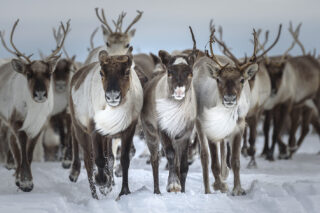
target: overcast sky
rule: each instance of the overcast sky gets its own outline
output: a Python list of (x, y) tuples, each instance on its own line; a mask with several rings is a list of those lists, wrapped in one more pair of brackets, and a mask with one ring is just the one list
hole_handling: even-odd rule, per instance
[[(274, 39), (280, 22), (284, 25), (282, 34), (278, 45), (271, 51), (270, 55), (283, 53), (293, 40), (287, 31), (290, 19), (296, 26), (299, 22), (303, 23), (300, 34), (300, 38), (308, 52), (315, 48), (320, 52), (320, 0), (192, 0), (126, 0), (48, 0), (1, 0), (0, 9), (0, 29), (5, 31), (8, 39), (13, 22), (20, 17), (20, 22), (17, 28), (14, 39), (17, 47), (26, 53), (37, 53), (40, 48), (46, 55), (56, 46), (52, 36), (52, 27), (57, 27), (60, 21), (67, 21), (70, 17), (72, 31), (68, 36), (65, 44), (69, 54), (76, 54), (78, 60), (82, 61), (86, 58), (90, 35), (94, 29), (100, 25), (94, 11), (95, 6), (104, 8), (108, 20), (115, 19), (122, 10), (128, 13), (124, 21), (124, 27), (136, 16), (136, 10), (143, 10), (144, 14), (139, 22), (134, 26), (137, 30), (131, 44), (136, 52), (152, 52), (156, 53), (161, 49), (169, 51), (188, 48), (192, 48), (192, 42), (188, 28), (190, 24), (193, 28), (199, 49), (203, 49), (209, 38), (209, 21), (213, 18), (216, 25), (222, 25), (224, 30), (224, 40), (237, 56), (241, 57), (245, 53), (252, 54), (252, 45), (249, 40), (252, 36), (252, 28), (270, 29), (270, 40)], [(102, 34), (100, 30), (94, 40), (96, 46), (103, 44)], [(0, 58), (11, 56), (0, 45)], [(291, 53), (295, 55), (302, 53), (297, 46)]]

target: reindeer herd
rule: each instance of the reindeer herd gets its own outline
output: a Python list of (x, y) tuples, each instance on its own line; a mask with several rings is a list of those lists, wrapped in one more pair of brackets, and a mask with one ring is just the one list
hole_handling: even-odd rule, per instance
[[(166, 157), (169, 174), (166, 188), (168, 192), (185, 192), (187, 175), (190, 162), (190, 153), (199, 153), (202, 165), (204, 192), (210, 194), (209, 173), (209, 157), (211, 157), (211, 169), (215, 180), (213, 186), (214, 191), (228, 192), (228, 186), (225, 182), (231, 168), (234, 174), (234, 185), (231, 195), (245, 195), (245, 190), (241, 187), (240, 174), (240, 155), (250, 156), (249, 168), (257, 167), (255, 144), (258, 123), (262, 119), (265, 143), (262, 155), (269, 160), (274, 160), (274, 149), (278, 143), (280, 159), (290, 159), (301, 145), (308, 132), (310, 124), (320, 136), (320, 61), (313, 55), (307, 54), (298, 37), (300, 32), (301, 24), (294, 30), (291, 22), (289, 29), (293, 39), (292, 45), (282, 55), (269, 57), (267, 53), (278, 43), (282, 29), (281, 24), (274, 41), (267, 47), (269, 31), (265, 31), (265, 41), (260, 41), (261, 29), (252, 33), (252, 57), (236, 58), (222, 39), (222, 28), (219, 28), (219, 39), (215, 34), (215, 26), (210, 22), (209, 50), (202, 51), (197, 49), (195, 36), (191, 27), (189, 28), (193, 44), (192, 48), (175, 52), (171, 54), (163, 50), (159, 51), (158, 56), (151, 54), (132, 54), (131, 40), (135, 34), (133, 27), (144, 14), (140, 11), (124, 31), (122, 26), (126, 13), (121, 13), (117, 20), (113, 20), (114, 29), (109, 25), (103, 10), (96, 8), (95, 12), (101, 24), (105, 46), (94, 47), (93, 38), (97, 30), (92, 33), (88, 57), (84, 63), (76, 61), (74, 56), (70, 58), (64, 47), (64, 43), (70, 30), (70, 20), (52, 32), (57, 46), (47, 57), (41, 52), (41, 60), (31, 60), (32, 54), (28, 55), (21, 52), (14, 43), (14, 35), (19, 19), (14, 24), (9, 37), (10, 47), (7, 43), (4, 32), (0, 33), (3, 48), (16, 57), (0, 60), (0, 153), (8, 169), (15, 169), (15, 183), (24, 193), (33, 190), (33, 181), (31, 165), (36, 144), (40, 143), (44, 150), (44, 160), (61, 160), (63, 168), (70, 169), (69, 181), (76, 182), (80, 173), (82, 157), (86, 170), (92, 197), (98, 199), (97, 187), (102, 196), (111, 191), (114, 184), (114, 167), (117, 166), (116, 176), (122, 176), (122, 186), (119, 196), (129, 194), (128, 172), (131, 159), (135, 152), (133, 141), (135, 134), (144, 139), (150, 153), (154, 185), (154, 193), (160, 194), (159, 179), (159, 163), (162, 151)], [(289, 51), (297, 44), (301, 47), (302, 55), (294, 57), (289, 55)], [(216, 55), (213, 46), (214, 42), (218, 44), (224, 55)], [(272, 146), (269, 146), (269, 133), (271, 121), (273, 124)], [(287, 145), (282, 139), (283, 131), (289, 131), (289, 140)], [(119, 149), (120, 165), (115, 165), (115, 158)], [(301, 125), (301, 134), (297, 142), (295, 135)], [(65, 58), (61, 57), (60, 50), (64, 52)], [(246, 142), (249, 135), (249, 146)]]

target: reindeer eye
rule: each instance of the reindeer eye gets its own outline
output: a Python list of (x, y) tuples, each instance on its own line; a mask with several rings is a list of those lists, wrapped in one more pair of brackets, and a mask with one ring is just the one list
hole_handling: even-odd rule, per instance
[(104, 74), (101, 70), (100, 72), (100, 76), (103, 77), (104, 77)]
[(240, 81), (243, 85), (244, 83), (244, 79), (241, 79)]
[(172, 77), (172, 72), (170, 71), (168, 71), (168, 77)]
[(128, 44), (124, 46), (126, 47), (124, 48), (129, 48), (129, 44)]
[(106, 43), (107, 47), (111, 47), (110, 46), (109, 42)]
[(125, 72), (125, 76), (127, 76), (127, 78), (130, 74), (130, 69), (127, 69)]
[(220, 81), (217, 77), (216, 81), (219, 85)]
[(49, 72), (45, 74), (46, 79), (47, 78), (50, 78), (51, 76), (51, 72), (50, 74)]

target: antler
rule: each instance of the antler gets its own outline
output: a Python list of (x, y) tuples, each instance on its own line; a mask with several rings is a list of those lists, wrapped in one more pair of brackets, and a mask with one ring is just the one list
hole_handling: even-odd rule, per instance
[(47, 60), (51, 58), (56, 57), (56, 56), (60, 51), (62, 48), (66, 37), (68, 32), (69, 32), (70, 28), (70, 18), (67, 22), (67, 26), (65, 27), (63, 23), (61, 21), (61, 28), (63, 32), (62, 38), (59, 40), (61, 40), (59, 45), (59, 42), (57, 42), (57, 46), (55, 50), (53, 50), (51, 54), (47, 57)]
[[(57, 31), (54, 27), (53, 30), (53, 35), (56, 42), (56, 45), (59, 46), (59, 44), (62, 40), (64, 36), (61, 32), (62, 29), (61, 24), (58, 29)], [(63, 44), (62, 49), (67, 59), (71, 59), (70, 58)], [(65, 33), (67, 34), (69, 33), (71, 29), (67, 29), (69, 30)]]
[(228, 64), (228, 63), (225, 65), (221, 65), (219, 61), (216, 57), (213, 51), (213, 46), (214, 40), (215, 36), (214, 38), (215, 29), (214, 26), (212, 29), (212, 25), (213, 26), (211, 20), (210, 23), (210, 30), (211, 32), (209, 40), (209, 44), (210, 52), (211, 56), (210, 57), (207, 51), (208, 58), (209, 56), (220, 68), (222, 70), (229, 65)]
[(96, 15), (99, 20), (103, 25), (107, 27), (107, 30), (111, 33), (113, 32), (111, 28), (107, 22), (106, 18), (105, 17), (104, 10), (105, 9), (101, 8), (101, 17), (99, 14), (99, 8), (95, 8)]
[(124, 33), (128, 33), (128, 32), (133, 25), (138, 22), (141, 17), (143, 13), (143, 11), (141, 11), (137, 10), (138, 15), (135, 17), (135, 18), (127, 28)]
[(195, 54), (196, 56), (197, 53), (196, 42), (194, 34), (192, 29), (190, 25), (189, 27), (193, 42), (193, 49), (191, 54)]
[(292, 23), (290, 20), (289, 27), (289, 31), (290, 33), (293, 37), (295, 41), (299, 46), (301, 49), (303, 53), (303, 55), (306, 55), (305, 49), (304, 47), (298, 38), (299, 33), (301, 25), (303, 24), (301, 23), (297, 26), (296, 31), (293, 31), (293, 28)]
[[(221, 41), (214, 36), (213, 36), (212, 40), (213, 40), (214, 37), (214, 39), (223, 49), (223, 53), (233, 61), (237, 67), (240, 67), (240, 63), (239, 61), (227, 47), (224, 42)], [(213, 41), (211, 41), (210, 42), (210, 48), (211, 50), (211, 45)], [(213, 35), (213, 33), (211, 34)]]
[(19, 20), (20, 19), (17, 19), (13, 26), (10, 37), (10, 43), (13, 49), (14, 50), (9, 49), (4, 40), (4, 31), (2, 32), (0, 32), (1, 41), (6, 50), (12, 54), (16, 55), (19, 58), (23, 58), (29, 63), (31, 63), (31, 61), (30, 59), (33, 54), (27, 56), (19, 51), (16, 47), (13, 42), (13, 37), (17, 24), (18, 26)]
[(115, 32), (120, 32), (121, 34), (122, 30), (122, 26), (123, 20), (126, 15), (125, 11), (124, 13), (123, 11), (119, 16), (117, 20), (117, 21), (116, 23), (113, 19), (112, 21), (115, 26)]
[[(290, 34), (292, 35), (294, 39), (290, 46), (285, 52), (282, 56), (280, 61), (283, 62), (287, 56), (289, 52), (293, 49), (298, 40), (297, 38), (298, 38), (300, 31), (301, 23), (299, 24), (295, 30), (294, 32), (293, 29), (292, 24), (290, 21), (289, 30)], [(304, 51), (304, 49), (301, 50)]]
[(88, 51), (90, 51), (94, 49), (94, 44), (93, 40), (95, 35), (99, 29), (98, 26), (92, 33), (90, 37), (90, 47), (86, 49), (88, 49)]

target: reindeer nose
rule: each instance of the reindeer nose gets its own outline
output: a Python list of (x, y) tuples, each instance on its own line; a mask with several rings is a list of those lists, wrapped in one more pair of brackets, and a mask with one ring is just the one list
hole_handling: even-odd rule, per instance
[(34, 97), (35, 101), (40, 102), (44, 102), (46, 100), (47, 96), (47, 92), (45, 91), (35, 91), (34, 93)]
[(121, 95), (120, 91), (115, 91), (113, 90), (109, 92), (106, 92), (105, 97), (108, 104), (112, 106), (116, 106), (119, 105), (119, 104), (121, 100)]
[(225, 103), (230, 104), (230, 103), (234, 103), (236, 100), (236, 95), (225, 95), (223, 99)]

